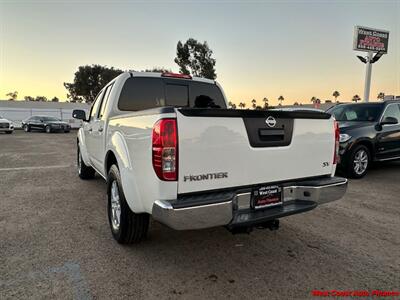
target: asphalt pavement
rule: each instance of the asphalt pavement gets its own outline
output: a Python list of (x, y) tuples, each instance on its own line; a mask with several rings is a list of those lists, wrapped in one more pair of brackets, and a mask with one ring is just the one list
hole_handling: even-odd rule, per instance
[(317, 208), (311, 212), (284, 218), (278, 231), (256, 230), (249, 234), (233, 235), (222, 227), (196, 231), (175, 231), (155, 222), (151, 223), (148, 239), (140, 245), (123, 246), (116, 243), (111, 236), (106, 214), (106, 184), (98, 175), (94, 180), (83, 181), (78, 178), (76, 168), (76, 131), (66, 134), (27, 133), (17, 130), (13, 135), (0, 134), (0, 299), (218, 299), (224, 298), (241, 299), (312, 299), (312, 290), (399, 290), (400, 276), (400, 162), (385, 163), (373, 167), (363, 180), (350, 180), (347, 194), (343, 199)]

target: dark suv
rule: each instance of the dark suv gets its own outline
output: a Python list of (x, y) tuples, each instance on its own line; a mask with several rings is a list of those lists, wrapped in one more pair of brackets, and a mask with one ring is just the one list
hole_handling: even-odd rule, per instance
[(372, 161), (382, 161), (400, 159), (400, 100), (394, 100), (376, 103), (340, 104), (330, 108), (327, 112), (333, 114), (339, 123), (340, 133), (340, 151), (341, 161), (339, 167), (343, 169), (349, 177), (356, 178), (360, 178), (365, 175)]
[(55, 117), (47, 116), (33, 116), (23, 121), (22, 122), (22, 127), (26, 133), (32, 130), (39, 130), (44, 131), (47, 133), (49, 133), (57, 131), (66, 132), (66, 133), (70, 132), (71, 127), (68, 123), (61, 120)]

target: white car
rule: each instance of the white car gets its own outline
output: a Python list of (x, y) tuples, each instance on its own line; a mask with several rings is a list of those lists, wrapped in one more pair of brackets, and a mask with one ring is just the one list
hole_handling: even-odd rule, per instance
[(94, 178), (95, 171), (107, 181), (108, 217), (113, 236), (120, 243), (138, 242), (144, 238), (148, 230), (150, 217), (174, 229), (180, 230), (224, 226), (234, 232), (250, 231), (254, 226), (276, 229), (280, 218), (314, 209), (317, 205), (339, 199), (345, 194), (348, 180), (334, 176), (338, 157), (339, 135), (337, 124), (329, 114), (318, 112), (300, 112), (237, 110), (227, 109), (227, 103), (222, 90), (215, 81), (171, 73), (126, 72), (117, 77), (102, 89), (93, 104), (88, 117), (83, 110), (74, 110), (73, 117), (84, 121), (77, 138), (77, 159), (79, 176), (83, 179)]
[(0, 117), (0, 132), (4, 132), (8, 134), (9, 134), (13, 133), (14, 129), (14, 127), (13, 123), (9, 120), (6, 119), (1, 116)]

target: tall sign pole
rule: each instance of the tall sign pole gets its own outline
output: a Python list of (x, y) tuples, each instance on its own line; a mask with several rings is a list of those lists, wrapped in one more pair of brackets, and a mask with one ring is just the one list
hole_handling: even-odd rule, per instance
[[(368, 56), (365, 57), (361, 56), (357, 56), (362, 62), (366, 64), (365, 82), (364, 91), (364, 96), (363, 101), (368, 103), (369, 99), (371, 82), (372, 64), (378, 61), (383, 54), (387, 54), (388, 48), (389, 35), (389, 31), (376, 29), (360, 26), (355, 26), (354, 33), (353, 50), (359, 51), (363, 51), (368, 52)], [(375, 56), (372, 55), (376, 52)]]
[(368, 55), (366, 59), (367, 60), (366, 64), (365, 83), (364, 90), (364, 94), (363, 101), (365, 102), (369, 102), (370, 89), (371, 81), (372, 66), (373, 52), (368, 52)]

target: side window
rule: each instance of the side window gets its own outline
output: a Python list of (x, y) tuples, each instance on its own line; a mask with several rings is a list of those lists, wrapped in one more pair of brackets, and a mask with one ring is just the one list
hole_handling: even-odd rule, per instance
[(399, 105), (395, 104), (389, 104), (387, 107), (385, 112), (383, 118), (388, 117), (396, 118), (400, 123), (400, 110)]
[(182, 85), (170, 84), (166, 84), (165, 86), (166, 104), (169, 106), (174, 106), (183, 107), (188, 106), (189, 96), (188, 90), (188, 86)]
[(92, 105), (90, 113), (90, 121), (91, 121), (96, 118), (100, 104), (104, 94), (104, 88), (98, 95), (95, 100), (93, 104)]
[(118, 103), (118, 108), (123, 111), (137, 111), (163, 106), (165, 106), (164, 91), (164, 85), (162, 79), (158, 78), (134, 77), (129, 77), (125, 82), (120, 95)]
[(109, 96), (111, 92), (113, 85), (113, 83), (106, 88), (99, 112), (98, 117), (99, 118), (101, 119), (102, 118), (104, 114), (105, 108), (108, 102)]

